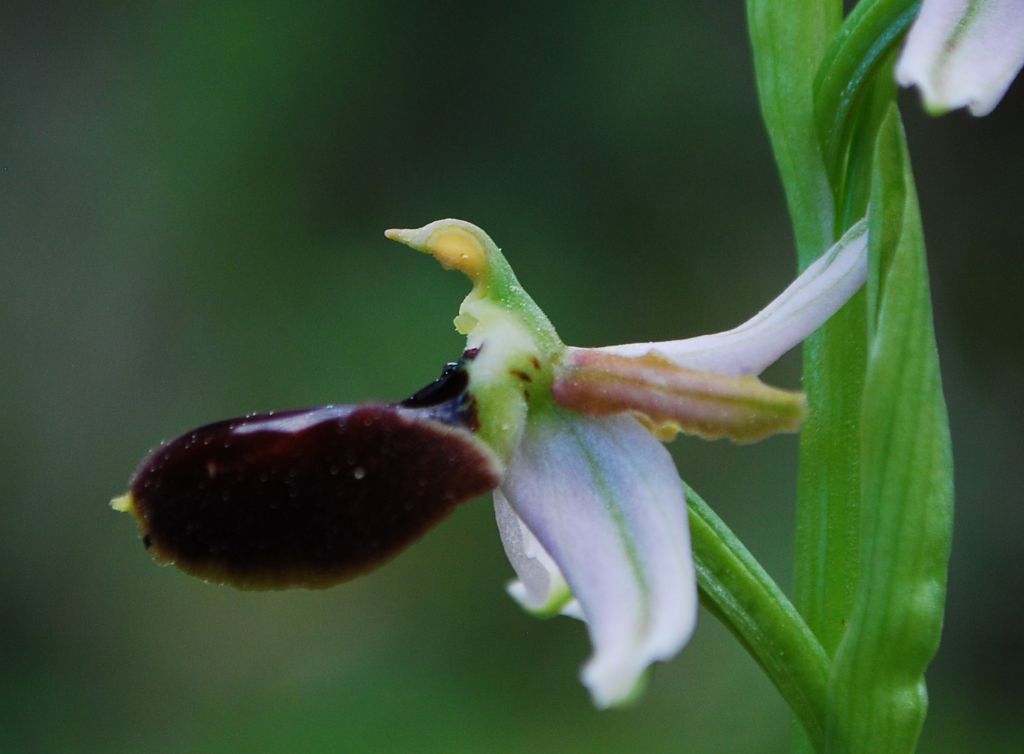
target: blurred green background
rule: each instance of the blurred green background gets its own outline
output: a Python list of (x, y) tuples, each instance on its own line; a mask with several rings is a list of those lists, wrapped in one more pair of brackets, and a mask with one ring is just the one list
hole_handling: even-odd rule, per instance
[[(633, 708), (598, 714), (575, 677), (589, 650), (582, 626), (565, 618), (542, 623), (524, 615), (502, 592), (509, 575), (487, 499), (470, 504), (395, 562), (365, 578), (324, 592), (247, 593), (211, 586), (150, 562), (131, 520), (106, 508), (149, 448), (197, 424), (250, 411), (405, 397), (462, 350), (450, 322), (467, 287), (465, 280), (383, 238), (382, 230), (456, 215), (490, 231), (567, 342), (584, 345), (676, 337), (729, 328), (762, 306), (794, 276), (795, 258), (781, 193), (757, 107), (741, 3), (714, 2), (402, 3), (342, 2), (6, 4), (0, 39), (0, 417), (4, 488), (0, 532), (0, 752), (782, 752), (788, 747), (788, 712), (753, 663), (710, 615), (675, 662), (655, 669), (646, 698)], [(1020, 386), (1024, 380), (1023, 85), (991, 117), (925, 119), (912, 93), (904, 101), (926, 225), (938, 329), (957, 460), (958, 508), (945, 641), (930, 674), (931, 707), (922, 752), (1020, 752), (1024, 746), (1024, 571), (1018, 563), (1024, 526)], [(682, 438), (673, 446), (683, 476), (715, 506), (781, 583), (790, 586), (796, 439), (784, 436), (749, 448)], [(768, 375), (775, 384), (798, 385), (799, 357), (793, 354)]]

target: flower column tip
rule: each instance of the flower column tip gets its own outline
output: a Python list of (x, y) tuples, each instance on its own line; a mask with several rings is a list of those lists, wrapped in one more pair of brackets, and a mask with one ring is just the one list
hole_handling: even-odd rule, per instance
[(487, 244), (490, 240), (480, 228), (465, 221), (454, 219), (442, 219), (416, 229), (390, 229), (385, 231), (385, 237), (403, 244), (415, 250), (430, 254), (436, 258), (446, 269), (453, 269), (464, 273), (475, 283), (480, 282), (487, 274), (490, 262), (488, 257)]

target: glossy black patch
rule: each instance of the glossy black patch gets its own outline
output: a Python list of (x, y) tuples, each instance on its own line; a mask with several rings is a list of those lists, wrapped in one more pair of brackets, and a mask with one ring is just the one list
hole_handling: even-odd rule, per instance
[(458, 399), (466, 390), (468, 386), (468, 376), (461, 361), (459, 362), (450, 362), (443, 368), (442, 373), (435, 381), (422, 388), (400, 404), (407, 407), (420, 407), (435, 406), (442, 403)]
[(215, 423), (190, 432), (155, 451), (141, 466), (130, 489), (145, 541), (159, 559), (170, 561), (206, 579), (254, 589), (330, 585), (382, 564), (452, 511), (455, 506), (497, 486), (500, 472), (491, 453), (465, 429), (438, 421), (437, 415), (451, 413), (450, 404), (466, 398), (460, 393), (448, 401), (415, 409), (391, 405), (332, 407), (260, 415)]
[(399, 405), (410, 408), (429, 408), (431, 417), (448, 424), (459, 424), (474, 432), (478, 427), (475, 402), (467, 390), (469, 381), (465, 364), (476, 357), (480, 349), (468, 349), (459, 361), (446, 364), (438, 378), (403, 401)]

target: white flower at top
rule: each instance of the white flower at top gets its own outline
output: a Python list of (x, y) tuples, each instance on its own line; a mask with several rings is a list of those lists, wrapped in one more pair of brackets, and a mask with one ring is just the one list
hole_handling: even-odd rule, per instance
[(919, 86), (927, 109), (935, 115), (965, 106), (975, 116), (987, 115), (994, 109), (1024, 64), (1024, 0), (925, 0), (910, 32), (896, 68), (896, 77), (901, 86)]

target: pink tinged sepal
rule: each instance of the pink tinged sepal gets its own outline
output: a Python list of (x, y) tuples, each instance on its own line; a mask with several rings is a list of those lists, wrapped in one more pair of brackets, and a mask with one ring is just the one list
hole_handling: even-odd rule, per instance
[(779, 432), (795, 432), (800, 428), (805, 412), (804, 393), (771, 388), (752, 376), (731, 376), (699, 371), (679, 366), (654, 353), (636, 357), (623, 356), (592, 349), (572, 349), (553, 386), (553, 395), (559, 404), (592, 417), (632, 411), (662, 440), (670, 440), (680, 431), (710, 439), (728, 438), (738, 442), (753, 442)]
[[(535, 589), (531, 604), (543, 604), (561, 574), (578, 603), (579, 615), (586, 621), (594, 652), (581, 673), (597, 707), (608, 707), (628, 701), (640, 688), (645, 671), (651, 663), (670, 659), (684, 646), (694, 629), (697, 611), (697, 594), (683, 487), (671, 458), (662, 445), (636, 420), (626, 415), (595, 419), (554, 408), (532, 417), (497, 496), (500, 523), (505, 500), (523, 526), (541, 548), (525, 559), (521, 550), (528, 541), (509, 518), (500, 526), (507, 551), (525, 590)], [(538, 578), (534, 566), (547, 570), (549, 582)], [(575, 606), (570, 603), (564, 612), (574, 613)]]
[(827, 321), (863, 285), (867, 270), (867, 222), (862, 220), (852, 226), (843, 237), (810, 266), (779, 296), (750, 320), (729, 331), (674, 341), (637, 343), (604, 347), (596, 350), (622, 356), (638, 357), (653, 353), (678, 366), (726, 375), (757, 375)]
[(897, 81), (904, 86), (918, 86), (928, 109), (935, 114), (966, 106), (974, 116), (986, 115), (994, 109), (1024, 64), (1024, 0), (925, 0), (910, 33), (896, 68)]

